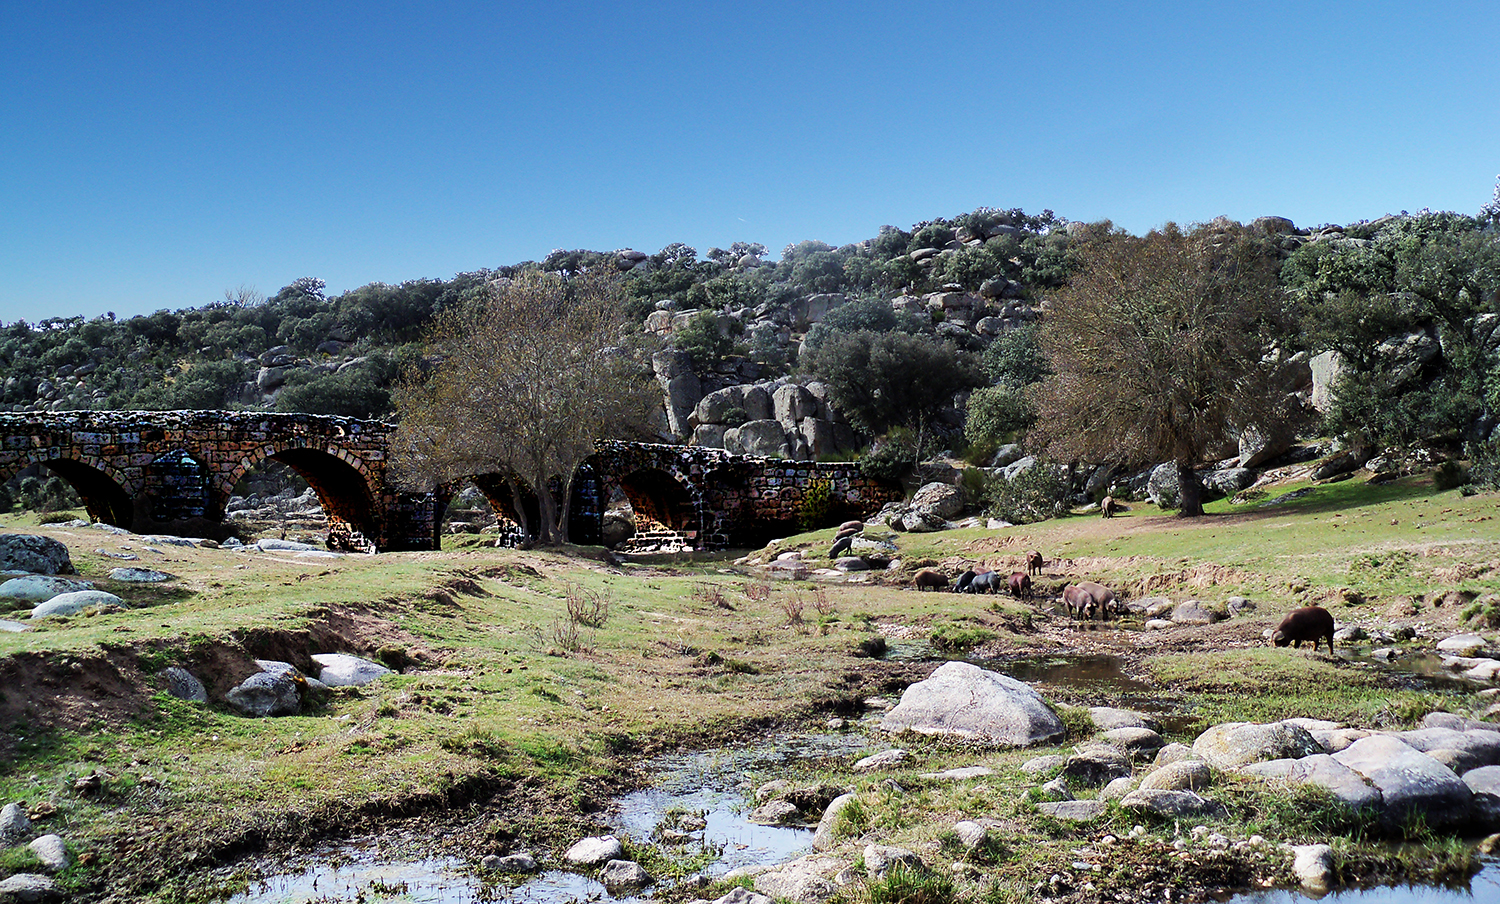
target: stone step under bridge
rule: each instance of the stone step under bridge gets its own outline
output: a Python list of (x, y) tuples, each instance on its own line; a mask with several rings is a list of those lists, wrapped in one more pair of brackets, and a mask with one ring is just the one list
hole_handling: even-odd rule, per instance
[[(500, 516), (520, 524), (536, 524), (535, 497), (523, 483), (499, 473), (476, 474), (426, 492), (408, 492), (394, 485), (387, 470), (394, 424), (342, 417), (241, 411), (83, 411), (0, 414), (0, 483), (32, 465), (42, 465), (71, 485), (83, 500), (91, 518), (141, 533), (178, 533), (195, 536), (226, 535), (225, 508), (240, 478), (270, 458), (291, 467), (314, 489), (329, 520), (329, 547), (373, 552), (438, 548), (442, 516), (451, 498), (469, 482), (479, 488)], [(700, 549), (754, 546), (797, 531), (808, 517), (822, 525), (862, 516), (901, 496), (900, 487), (863, 477), (855, 464), (800, 462), (732, 455), (721, 450), (671, 444), (604, 443), (575, 476), (569, 528), (572, 543), (598, 544), (603, 514), (611, 498), (627, 497), (636, 511), (689, 538)]]

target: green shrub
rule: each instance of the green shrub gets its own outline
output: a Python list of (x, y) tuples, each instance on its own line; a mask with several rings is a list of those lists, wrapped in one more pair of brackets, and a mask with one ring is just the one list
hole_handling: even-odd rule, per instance
[(997, 637), (995, 632), (985, 628), (964, 625), (949, 622), (934, 626), (928, 638), (933, 647), (946, 652), (966, 652)]
[(797, 509), (797, 521), (801, 530), (806, 531), (815, 529), (827, 523), (833, 508), (834, 494), (832, 483), (827, 480), (814, 480), (804, 491)]
[(1444, 461), (1433, 473), (1433, 481), (1435, 489), (1442, 491), (1453, 489), (1468, 483), (1470, 479), (1469, 471), (1456, 461)]
[(975, 390), (968, 398), (965, 435), (971, 443), (988, 442), (996, 445), (1011, 438), (1015, 434), (1032, 426), (1036, 418), (1035, 410), (1031, 402), (1019, 389), (1006, 385), (996, 385)]
[(884, 877), (871, 882), (868, 886), (871, 904), (951, 904), (956, 899), (954, 881), (951, 876), (940, 872), (913, 869), (897, 864), (890, 869)]
[(989, 500), (989, 514), (1015, 524), (1025, 524), (1061, 516), (1068, 511), (1067, 498), (1070, 486), (1066, 475), (1056, 466), (1049, 463), (1039, 462), (1009, 480), (997, 476), (991, 481), (987, 495)]

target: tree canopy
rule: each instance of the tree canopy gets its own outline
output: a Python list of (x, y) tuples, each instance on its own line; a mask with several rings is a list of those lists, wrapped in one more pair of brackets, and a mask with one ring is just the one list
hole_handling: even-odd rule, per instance
[(564, 541), (573, 475), (600, 440), (638, 437), (646, 431), (661, 397), (627, 331), (619, 281), (594, 270), (569, 276), (533, 271), (491, 285), (482, 295), (439, 314), (428, 333), (425, 350), (431, 369), (412, 368), (399, 382), (395, 399), (401, 420), (394, 442), (396, 472), (413, 487), (496, 473), (509, 483), (515, 498), (527, 495), (537, 498), (540, 524), (522, 524), (528, 534), (544, 545)]
[(1037, 422), (1035, 437), (1055, 459), (1130, 463), (1175, 460), (1183, 486), (1183, 515), (1202, 514), (1198, 483), (1191, 468), (1213, 447), (1246, 426), (1268, 427), (1284, 414), (1275, 387), (1277, 343), (1287, 335), (1287, 308), (1277, 280), (1277, 257), (1257, 234), (1238, 225), (1216, 222), (1184, 232), (1172, 224), (1139, 238), (1105, 227), (1074, 249), (1081, 266), (1066, 286), (1051, 297), (1038, 339), (1053, 372), (1036, 386)]

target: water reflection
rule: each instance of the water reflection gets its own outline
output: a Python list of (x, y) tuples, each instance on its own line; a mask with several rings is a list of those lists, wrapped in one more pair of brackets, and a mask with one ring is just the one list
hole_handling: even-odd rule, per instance
[[(1467, 888), (1451, 888), (1436, 886), (1396, 886), (1361, 889), (1347, 889), (1333, 892), (1321, 898), (1322, 904), (1477, 904), (1493, 904), (1500, 901), (1500, 861), (1491, 861), (1478, 873), (1472, 877)], [(1297, 890), (1279, 889), (1271, 891), (1245, 893), (1231, 898), (1226, 904), (1308, 904), (1311, 897)]]
[[(702, 818), (700, 827), (681, 840), (686, 855), (705, 847), (717, 855), (701, 872), (715, 878), (735, 868), (777, 864), (804, 853), (810, 847), (812, 828), (753, 825), (749, 820), (750, 775), (775, 773), (796, 762), (832, 758), (843, 760), (863, 750), (867, 742), (861, 734), (777, 737), (758, 744), (703, 753), (676, 754), (655, 759), (645, 767), (655, 775), (652, 786), (619, 799), (614, 830), (640, 843), (658, 843), (657, 832), (669, 815), (692, 814)], [(302, 870), (270, 876), (230, 899), (228, 904), (268, 904), (399, 901), (423, 904), (470, 904), (490, 902), (561, 904), (586, 901), (630, 904), (641, 899), (638, 895), (614, 897), (602, 884), (589, 877), (565, 871), (549, 871), (511, 887), (518, 877), (474, 872), (472, 866), (457, 858), (390, 859), (373, 844), (361, 847), (348, 845), (321, 851), (317, 863)]]

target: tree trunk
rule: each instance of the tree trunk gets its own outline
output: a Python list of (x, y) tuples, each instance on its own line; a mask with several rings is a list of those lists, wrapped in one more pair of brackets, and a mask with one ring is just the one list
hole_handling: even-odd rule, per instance
[(1204, 515), (1202, 504), (1202, 492), (1203, 488), (1196, 472), (1190, 464), (1178, 461), (1177, 470), (1179, 485), (1180, 508), (1179, 513), (1181, 517), (1200, 517)]

